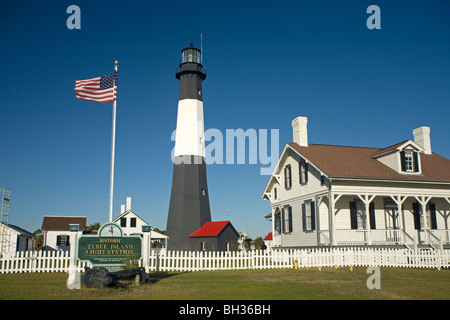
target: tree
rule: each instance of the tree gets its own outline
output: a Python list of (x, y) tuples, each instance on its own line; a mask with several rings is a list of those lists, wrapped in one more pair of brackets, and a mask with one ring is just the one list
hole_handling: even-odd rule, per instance
[(254, 241), (253, 239), (253, 244), (255, 249), (261, 249), (261, 248), (264, 243), (264, 241), (262, 237), (257, 237)]
[(98, 230), (100, 228), (100, 224), (99, 222), (95, 222), (95, 223), (88, 226), (86, 228), (87, 231), (91, 231)]
[(34, 244), (34, 249), (37, 250), (42, 250), (43, 248), (43, 243), (44, 245), (43, 238), (43, 233), (41, 229), (37, 229), (33, 234), (37, 236), (36, 237)]
[(245, 237), (243, 240), (243, 245), (246, 251), (247, 249), (247, 251), (250, 250), (252, 239), (249, 237)]

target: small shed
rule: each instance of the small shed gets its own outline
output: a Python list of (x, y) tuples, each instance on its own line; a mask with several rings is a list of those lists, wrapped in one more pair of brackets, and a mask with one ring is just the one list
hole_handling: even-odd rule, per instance
[(236, 251), (238, 248), (238, 244), (239, 234), (231, 223), (230, 221), (218, 221), (214, 222), (207, 222), (199, 229), (189, 235), (189, 249), (192, 251)]
[(33, 251), (34, 243), (36, 236), (30, 232), (18, 226), (10, 224), (5, 224), (0, 221), (0, 232), (4, 232), (4, 241), (1, 245), (0, 255), (4, 254), (7, 255), (13, 255), (19, 252)]
[(44, 251), (50, 251), (54, 250), (59, 251), (70, 251), (70, 224), (79, 224), (79, 231), (85, 232), (86, 228), (87, 221), (87, 217), (56, 216), (44, 216), (43, 223), (41, 228), (44, 233)]

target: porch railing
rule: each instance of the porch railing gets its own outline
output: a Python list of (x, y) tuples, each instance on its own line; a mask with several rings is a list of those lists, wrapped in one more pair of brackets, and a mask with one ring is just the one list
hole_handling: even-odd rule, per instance
[[(396, 229), (357, 230), (337, 229), (335, 234), (336, 244), (339, 245), (365, 245), (369, 244), (376, 245), (405, 245), (409, 246), (414, 244), (414, 239), (402, 230)], [(320, 243), (325, 245), (330, 244), (329, 234), (329, 230), (320, 230)]]
[(450, 230), (440, 229), (432, 229), (428, 230), (435, 238), (440, 240), (444, 244), (450, 244)]

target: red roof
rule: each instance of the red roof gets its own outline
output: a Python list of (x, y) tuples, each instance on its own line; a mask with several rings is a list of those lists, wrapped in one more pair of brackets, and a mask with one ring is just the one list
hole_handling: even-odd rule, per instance
[(225, 228), (229, 223), (234, 229), (235, 228), (231, 225), (230, 221), (217, 221), (215, 222), (206, 222), (201, 228), (194, 232), (189, 235), (189, 237), (197, 237), (214, 236), (218, 236)]
[(268, 234), (264, 239), (265, 241), (272, 240), (273, 240), (272, 232), (268, 233)]

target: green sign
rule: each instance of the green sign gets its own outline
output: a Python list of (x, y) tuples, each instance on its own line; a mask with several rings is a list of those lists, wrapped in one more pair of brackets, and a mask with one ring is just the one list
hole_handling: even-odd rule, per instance
[(88, 261), (94, 265), (99, 266), (116, 266), (122, 264), (124, 260), (129, 259), (136, 260), (141, 258), (141, 237), (137, 235), (135, 236), (123, 236), (123, 232), (120, 226), (114, 223), (110, 222), (103, 225), (99, 230), (97, 235), (87, 236), (81, 236), (78, 240), (78, 259), (81, 261)]

